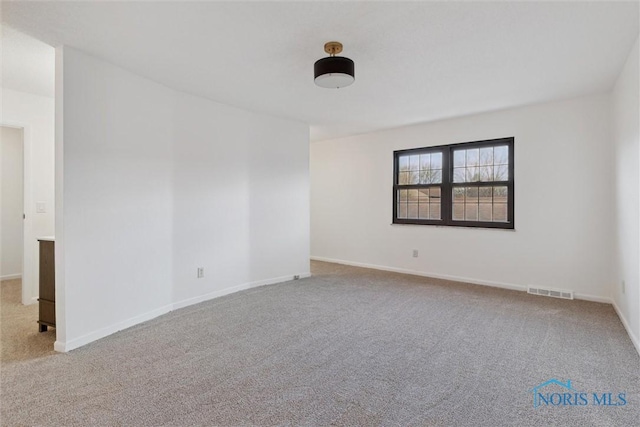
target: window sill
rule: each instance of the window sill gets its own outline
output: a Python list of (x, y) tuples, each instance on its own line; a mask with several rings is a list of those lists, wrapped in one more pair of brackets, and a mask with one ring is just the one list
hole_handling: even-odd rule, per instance
[(391, 226), (406, 227), (432, 227), (450, 229), (455, 229), (482, 230), (501, 231), (510, 232), (514, 232), (517, 230), (514, 228), (497, 228), (487, 227), (473, 226), (451, 225), (423, 224), (399, 223), (390, 223)]

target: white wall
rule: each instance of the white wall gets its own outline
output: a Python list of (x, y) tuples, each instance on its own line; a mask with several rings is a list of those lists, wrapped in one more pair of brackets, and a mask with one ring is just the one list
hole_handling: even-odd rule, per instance
[[(616, 281), (613, 287), (613, 297), (617, 308), (639, 352), (640, 352), (640, 253), (639, 249), (640, 237), (640, 204), (640, 149), (640, 114), (639, 101), (640, 95), (639, 78), (639, 46), (637, 41), (630, 53), (626, 63), (615, 85), (612, 96), (613, 104), (613, 137), (615, 144), (616, 214), (617, 260), (615, 274)], [(623, 293), (622, 280), (625, 284)]]
[[(174, 118), (174, 208), (173, 212), (174, 278), (174, 301), (187, 302), (204, 296), (224, 293), (226, 288), (269, 280), (289, 280), (293, 274), (309, 274), (309, 150), (307, 125), (231, 108), (196, 97), (177, 94)], [(205, 277), (199, 280), (195, 274), (198, 267), (205, 268)]]
[(1, 198), (0, 206), (0, 279), (20, 278), (22, 274), (23, 239), (23, 132), (21, 128), (2, 127), (0, 129), (0, 179), (1, 187), (0, 194)]
[(62, 193), (62, 233), (56, 228), (56, 254), (64, 252), (63, 264), (56, 263), (64, 273), (64, 284), (57, 281), (57, 290), (64, 286), (64, 297), (55, 299), (65, 311), (65, 326), (57, 322), (58, 335), (56, 349), (80, 339), (80, 344), (110, 333), (108, 328), (170, 305), (172, 301), (172, 93), (162, 86), (101, 62), (72, 49), (63, 48), (63, 145), (55, 148), (63, 150), (63, 186), (56, 189)]
[[(433, 276), (522, 289), (527, 285), (539, 285), (574, 290), (578, 297), (605, 301), (609, 299), (613, 265), (612, 173), (613, 154), (609, 142), (609, 96), (601, 95), (466, 117), (311, 144), (311, 253), (314, 258), (382, 267)], [(392, 163), (394, 150), (504, 137), (515, 136), (515, 231), (408, 225), (392, 225)], [(419, 249), (419, 258), (412, 258), (412, 249)]]
[[(25, 212), (26, 216), (25, 229), (23, 292), (23, 303), (35, 303), (38, 295), (38, 244), (36, 239), (41, 236), (54, 235), (54, 197), (54, 99), (15, 91), (3, 88), (1, 95), (1, 101), (2, 111), (0, 115), (0, 124), (24, 127), (24, 142), (28, 159), (29, 169), (25, 171)], [(45, 202), (46, 213), (36, 213), (36, 202)]]
[[(294, 275), (309, 275), (308, 125), (255, 114), (182, 94), (67, 47), (58, 50), (57, 70), (63, 72), (63, 80), (56, 83), (62, 94), (60, 118), (63, 130), (58, 148), (63, 170), (57, 184), (61, 197), (62, 222), (57, 230), (56, 250), (65, 254), (56, 264), (64, 283), (56, 297), (64, 308), (64, 332), (58, 335), (57, 350), (68, 350), (173, 309), (258, 284), (292, 279)], [(205, 267), (205, 278), (196, 279), (196, 267)]]

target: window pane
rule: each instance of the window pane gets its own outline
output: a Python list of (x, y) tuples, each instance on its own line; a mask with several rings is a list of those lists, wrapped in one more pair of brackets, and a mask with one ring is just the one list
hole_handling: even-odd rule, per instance
[(397, 209), (397, 214), (398, 218), (407, 218), (407, 204), (405, 203), (399, 203)]
[(466, 187), (465, 192), (465, 201), (467, 204), (470, 203), (477, 204), (478, 202), (478, 194), (479, 190), (478, 187)]
[(491, 203), (480, 203), (479, 206), (479, 221), (492, 221), (492, 207), (493, 207)]
[(410, 177), (409, 172), (400, 172), (399, 175), (398, 180), (398, 184), (401, 185), (406, 185), (410, 183)]
[(418, 217), (418, 204), (416, 203), (411, 203), (411, 201), (408, 205), (407, 216), (408, 218), (417, 219)]
[(454, 171), (454, 178), (453, 182), (459, 183), (460, 182), (466, 182), (466, 172), (465, 168), (455, 168)]
[(479, 168), (477, 167), (467, 167), (466, 172), (466, 182), (476, 182), (480, 180), (479, 172)]
[(508, 165), (499, 165), (494, 167), (494, 181), (507, 181), (508, 179)]
[(419, 194), (419, 190), (413, 189), (411, 190), (407, 190), (408, 192), (408, 198), (409, 202), (417, 202), (418, 200)]
[(409, 184), (418, 184), (419, 182), (419, 171), (413, 171), (409, 172)]
[(467, 167), (472, 166), (478, 166), (479, 164), (479, 149), (470, 149), (466, 150), (466, 165)]
[(453, 206), (453, 220), (464, 220), (464, 203), (454, 203)]
[(499, 147), (494, 147), (494, 163), (495, 165), (499, 165), (508, 164), (508, 146), (497, 146)]
[(494, 203), (493, 206), (493, 221), (496, 222), (506, 222), (507, 220), (507, 204), (505, 203)]
[(453, 198), (454, 202), (457, 202), (464, 203), (465, 189), (464, 187), (455, 187), (453, 190)]
[(493, 181), (493, 167), (491, 166), (481, 166), (479, 169), (480, 180), (484, 182), (486, 182)]
[(425, 170), (430, 169), (430, 154), (424, 154), (420, 155), (420, 170)]
[(407, 190), (399, 190), (398, 193), (398, 201), (400, 202), (404, 201), (405, 203), (407, 200)]
[(487, 147), (485, 148), (481, 148), (480, 151), (480, 164), (481, 166), (488, 165), (492, 165), (493, 163), (493, 147)]
[(498, 187), (493, 187), (493, 199), (494, 203), (507, 203), (508, 193), (508, 188), (505, 186), (496, 186)]
[(465, 167), (465, 158), (466, 154), (464, 150), (455, 150), (454, 153), (454, 167)]
[(419, 203), (418, 208), (418, 218), (421, 219), (429, 219), (429, 203), (427, 202), (425, 203)]
[(423, 184), (442, 183), (442, 175), (441, 170), (436, 170), (430, 169), (426, 170), (420, 171), (420, 183)]
[(466, 203), (465, 206), (465, 220), (472, 221), (477, 221), (478, 219), (478, 206), (479, 205), (475, 204)]
[(441, 219), (441, 205), (442, 204), (438, 203), (431, 202), (429, 206), (430, 208), (430, 219), (433, 219), (437, 220)]
[(408, 170), (409, 166), (409, 156), (399, 156), (399, 171), (404, 171)]
[(429, 201), (429, 189), (419, 189), (418, 192), (418, 201), (421, 203), (428, 203)]
[(492, 188), (490, 187), (480, 187), (479, 190), (479, 202), (482, 203), (492, 203)]
[(420, 161), (420, 156), (418, 155), (412, 155), (411, 157), (410, 155), (409, 166), (409, 170), (414, 171), (418, 171), (419, 169)]
[(441, 196), (441, 188), (439, 187), (431, 187), (429, 190), (431, 201), (432, 202), (436, 201), (440, 201), (439, 200)]
[(433, 169), (442, 169), (442, 153), (431, 153), (430, 164), (430, 168)]

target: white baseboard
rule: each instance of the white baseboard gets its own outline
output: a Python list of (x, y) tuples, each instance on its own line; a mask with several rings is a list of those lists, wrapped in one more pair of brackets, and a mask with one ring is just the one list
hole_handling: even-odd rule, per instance
[[(465, 277), (432, 273), (418, 271), (414, 270), (391, 267), (343, 260), (312, 256), (311, 257), (312, 260), (334, 263), (353, 266), (400, 273), (432, 278), (448, 280), (454, 281), (500, 288), (527, 292), (527, 286), (523, 285), (492, 281), (483, 280)], [(579, 293), (574, 292), (574, 298), (589, 301), (611, 304), (611, 298)]]
[(167, 305), (162, 307), (117, 323), (100, 329), (98, 330), (74, 339), (65, 342), (57, 341), (54, 344), (54, 350), (61, 352), (67, 352), (85, 345), (137, 324), (147, 321), (159, 316), (167, 313), (172, 310), (172, 305)]
[(0, 281), (11, 280), (17, 279), (21, 279), (22, 278), (22, 274), (20, 273), (16, 274), (12, 274), (0, 276)]
[(588, 294), (578, 293), (574, 292), (574, 298), (576, 299), (595, 302), (603, 303), (608, 304), (612, 304), (613, 302), (612, 298), (606, 297), (596, 296)]
[(618, 306), (613, 299), (611, 302), (615, 310), (632, 342), (635, 348), (640, 356), (640, 340), (636, 337), (631, 328), (627, 320)]
[(250, 284), (247, 283), (209, 293), (199, 296), (186, 299), (172, 304), (172, 310), (176, 310), (182, 308), (220, 297), (237, 292), (251, 288)]
[[(67, 352), (108, 336), (119, 331), (129, 328), (175, 310), (206, 301), (251, 288), (294, 280), (294, 276), (291, 275), (251, 282), (220, 290), (196, 297), (187, 299), (164, 306), (148, 312), (98, 330), (66, 342), (59, 341), (55, 341), (54, 346), (54, 350), (60, 352)], [(300, 278), (306, 278), (311, 276), (310, 272), (298, 274)]]
[(414, 270), (385, 266), (334, 259), (312, 256), (312, 260), (334, 263), (346, 265), (373, 269), (425, 277), (468, 283), (500, 288), (527, 292), (527, 288), (525, 285), (521, 285), (490, 281), (476, 279), (458, 276), (438, 274), (428, 273)]
[[(173, 310), (182, 308), (199, 303), (244, 290), (261, 286), (279, 283), (287, 281), (294, 280), (294, 276), (281, 276), (281, 277), (251, 282), (220, 290), (199, 296), (187, 299), (172, 304)], [(299, 274), (300, 278), (310, 277), (310, 273)]]

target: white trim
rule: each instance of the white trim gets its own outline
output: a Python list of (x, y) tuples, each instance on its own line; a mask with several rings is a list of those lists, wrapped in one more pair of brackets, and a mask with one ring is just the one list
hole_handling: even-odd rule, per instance
[[(246, 283), (206, 294), (201, 296), (187, 299), (173, 303), (109, 326), (102, 328), (98, 330), (66, 342), (58, 341), (54, 342), (54, 350), (60, 352), (67, 352), (108, 336), (117, 332), (147, 321), (175, 310), (233, 293), (260, 286), (269, 285), (294, 280), (294, 275), (290, 275)], [(312, 275), (309, 272), (297, 275), (301, 278), (309, 277)]]
[(448, 280), (493, 287), (527, 292), (527, 288), (525, 285), (521, 285), (499, 282), (475, 279), (464, 277), (431, 273), (430, 273), (407, 269), (356, 262), (321, 257), (311, 256), (310, 258), (313, 260), (340, 264), (386, 271), (425, 277)]
[[(237, 292), (261, 286), (274, 284), (294, 280), (294, 275), (284, 276), (275, 278), (251, 282), (223, 289), (199, 296), (173, 303), (172, 308), (174, 310), (178, 309), (213, 299)], [(305, 273), (303, 274), (299, 274), (300, 278), (310, 277), (310, 273)]]
[(630, 339), (639, 355), (640, 355), (640, 340), (636, 337), (631, 328), (628, 322), (616, 303), (614, 299), (611, 302), (627, 333)]
[[(56, 337), (61, 343), (65, 343), (67, 339), (66, 304), (66, 299), (64, 229), (64, 99), (64, 92), (63, 88), (64, 78), (63, 46), (56, 46), (55, 51), (55, 87), (54, 110), (54, 188), (54, 221), (54, 234), (56, 238), (54, 243), (55, 255), (55, 288), (56, 306), (55, 310), (56, 322)], [(59, 346), (57, 341), (53, 348), (59, 351), (66, 351), (65, 345)]]
[(66, 342), (56, 341), (54, 344), (54, 350), (61, 352), (66, 352), (80, 347), (107, 336), (115, 333), (121, 330), (126, 329), (135, 325), (152, 319), (167, 313), (171, 311), (171, 305), (167, 305), (162, 307), (103, 328)]
[(608, 297), (596, 296), (588, 294), (586, 294), (578, 293), (574, 292), (574, 298), (577, 299), (588, 301), (608, 304), (612, 304), (612, 299)]
[(30, 125), (23, 124), (23, 145), (24, 143), (23, 165), (24, 169), (23, 174), (23, 200), (25, 217), (23, 227), (23, 267), (22, 300), (23, 304), (27, 305), (32, 298), (37, 297), (39, 291), (38, 287), (39, 273), (39, 243), (35, 240), (34, 231), (34, 218), (35, 212), (34, 205), (32, 161), (32, 134)]
[[(527, 286), (507, 283), (483, 280), (465, 277), (424, 272), (413, 270), (356, 262), (328, 258), (311, 256), (311, 260), (334, 263), (353, 266), (400, 273), (433, 278), (480, 285), (519, 291), (527, 292)], [(573, 292), (575, 299), (611, 304), (611, 298)]]
[(0, 281), (12, 280), (16, 279), (20, 279), (22, 278), (22, 274), (20, 273), (16, 273), (18, 274), (12, 274), (1, 276), (0, 277)]

